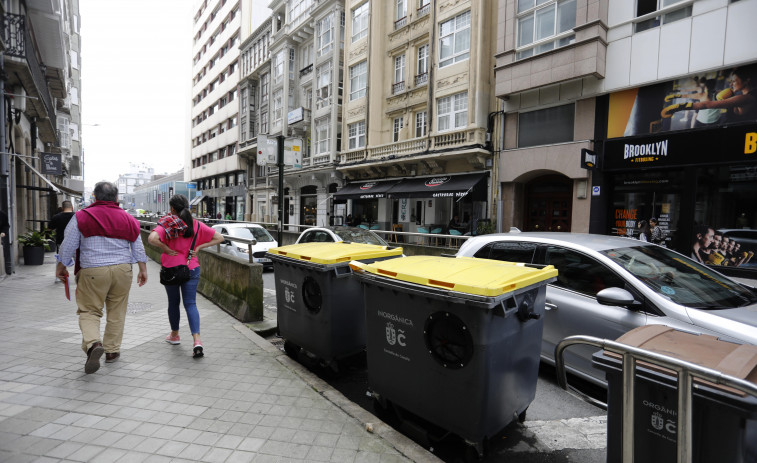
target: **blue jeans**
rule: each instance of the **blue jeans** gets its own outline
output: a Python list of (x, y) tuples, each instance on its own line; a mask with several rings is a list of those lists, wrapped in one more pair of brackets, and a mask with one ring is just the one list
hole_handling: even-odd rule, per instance
[(166, 291), (168, 298), (168, 314), (170, 326), (173, 331), (178, 331), (180, 322), (180, 303), (182, 299), (184, 306), (186, 312), (190, 328), (192, 334), (200, 334), (200, 318), (196, 303), (196, 296), (197, 288), (200, 278), (201, 270), (199, 266), (190, 270), (190, 279), (186, 282), (180, 285), (169, 285), (165, 286)]

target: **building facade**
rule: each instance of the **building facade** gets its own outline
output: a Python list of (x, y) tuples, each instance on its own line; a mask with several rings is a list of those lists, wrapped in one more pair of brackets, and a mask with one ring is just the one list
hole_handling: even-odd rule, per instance
[[(196, 197), (197, 188), (194, 182), (184, 181), (184, 171), (182, 170), (173, 174), (160, 177), (134, 187), (132, 192), (125, 194), (123, 206), (127, 209), (141, 209), (155, 213), (160, 216), (170, 213), (169, 199), (176, 194), (181, 194), (187, 197), (190, 201)], [(119, 195), (121, 190), (119, 187)]]
[(18, 235), (27, 231), (43, 229), (63, 199), (76, 200), (82, 198), (82, 177), (81, 144), (78, 127), (80, 118), (79, 93), (80, 46), (78, 1), (72, 0), (55, 2), (17, 1), (3, 2), (0, 10), (3, 20), (2, 68), (7, 79), (0, 85), (3, 111), (0, 117), (0, 193), (0, 209), (9, 216), (10, 228), (3, 243), (6, 265), (6, 272), (10, 273), (18, 261), (19, 249), (16, 239)]
[(500, 103), (493, 97), (494, 87), (493, 59), (496, 41), (496, 2), (474, 0), (434, 2), (426, 0), (402, 0), (391, 2), (348, 0), (346, 8), (343, 138), (337, 169), (347, 181), (346, 186), (334, 195), (338, 215), (351, 216), (354, 224), (383, 229), (447, 233), (450, 220), (457, 215), (461, 225), (455, 232), (474, 233), (477, 221), (496, 220), (498, 197), (494, 156), (502, 148), (498, 130)]
[(639, 222), (657, 218), (668, 246), (725, 271), (744, 275), (752, 272), (750, 258), (757, 249), (757, 214), (748, 198), (757, 192), (753, 143), (757, 135), (757, 51), (743, 44), (754, 42), (757, 36), (749, 18), (757, 17), (757, 0), (674, 1), (570, 0), (552, 1), (517, 0), (499, 2), (499, 36), (497, 44), (496, 95), (506, 102), (505, 149), (500, 158), (503, 224), (530, 230), (573, 231), (638, 236)]
[(237, 155), (238, 129), (238, 62), (241, 39), (241, 11), (244, 0), (196, 0), (195, 5), (193, 48), (191, 111), (191, 149), (185, 166), (186, 178), (196, 182), (202, 197), (198, 205), (200, 215), (214, 216), (230, 214), (239, 221), (244, 218), (246, 192), (245, 180), (247, 167), (244, 159)]
[(119, 192), (119, 202), (123, 208), (129, 208), (134, 206), (129, 206), (129, 197), (134, 193), (136, 188), (153, 180), (155, 175), (154, 168), (150, 167), (143, 163), (141, 164), (129, 163), (129, 171), (120, 175), (115, 182)]

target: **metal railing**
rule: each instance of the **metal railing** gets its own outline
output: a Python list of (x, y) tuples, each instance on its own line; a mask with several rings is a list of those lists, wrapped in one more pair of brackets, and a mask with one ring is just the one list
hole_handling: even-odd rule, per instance
[(634, 413), (636, 364), (639, 360), (672, 370), (677, 373), (678, 385), (678, 408), (676, 433), (677, 441), (677, 463), (687, 463), (692, 461), (693, 454), (692, 425), (692, 403), (694, 379), (703, 380), (735, 389), (749, 395), (757, 397), (757, 385), (712, 369), (671, 357), (613, 341), (589, 336), (572, 336), (562, 340), (555, 348), (555, 359), (558, 383), (564, 389), (591, 403), (597, 403), (594, 399), (568, 385), (566, 379), (566, 372), (563, 356), (565, 349), (576, 344), (583, 344), (593, 346), (620, 355), (622, 359), (622, 406), (621, 443), (623, 463), (634, 463)]

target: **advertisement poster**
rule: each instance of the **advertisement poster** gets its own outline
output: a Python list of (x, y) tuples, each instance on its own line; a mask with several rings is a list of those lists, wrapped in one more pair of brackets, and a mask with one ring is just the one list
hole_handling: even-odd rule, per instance
[(613, 138), (655, 134), (672, 131), (722, 126), (728, 124), (753, 121), (757, 120), (757, 64), (741, 67), (731, 68), (688, 76), (680, 79), (659, 84), (614, 93), (609, 96), (609, 108), (607, 138)]

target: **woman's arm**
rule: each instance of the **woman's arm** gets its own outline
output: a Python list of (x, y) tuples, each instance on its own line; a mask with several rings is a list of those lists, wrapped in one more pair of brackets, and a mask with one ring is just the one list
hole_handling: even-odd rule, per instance
[(217, 231), (216, 230), (211, 240), (205, 243), (196, 246), (196, 250), (198, 251), (201, 249), (219, 244), (223, 242), (224, 240), (223, 235), (222, 235)]
[(171, 256), (174, 256), (178, 254), (177, 251), (173, 250), (160, 240), (160, 237), (158, 233), (152, 230), (148, 237), (148, 244), (158, 248), (164, 253)]

